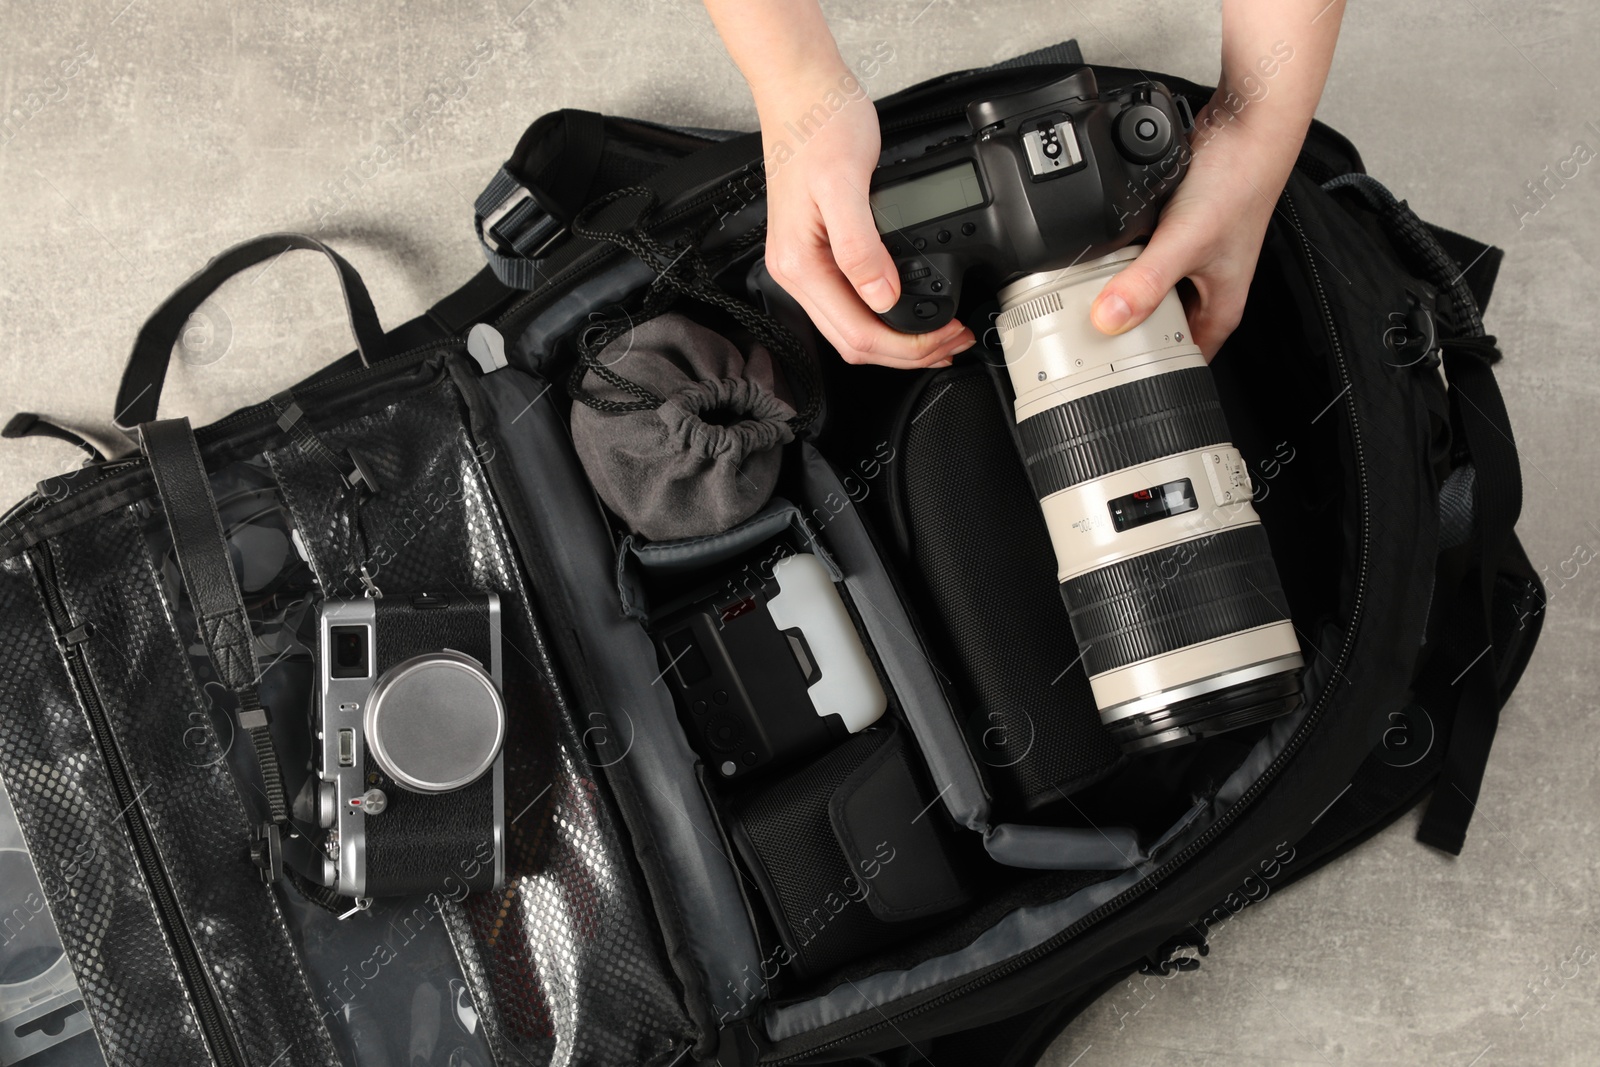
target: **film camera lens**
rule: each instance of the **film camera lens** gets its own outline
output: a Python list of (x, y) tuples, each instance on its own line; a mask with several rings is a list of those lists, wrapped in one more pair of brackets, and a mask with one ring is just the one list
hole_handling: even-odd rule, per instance
[(1001, 290), (998, 329), (1014, 391), (1019, 444), (1054, 547), (1063, 597), (1102, 721), (1127, 752), (1138, 752), (1178, 744), (1280, 715), (1298, 707), (1301, 653), (1267, 539), (1252, 502), (1252, 488), (1244, 460), (1233, 446), (1211, 372), (1193, 341), (1177, 294), (1169, 292), (1150, 319), (1121, 335), (1106, 337), (1091, 324), (1090, 305), (1107, 279), (1139, 254), (1130, 247), (1084, 264), (1027, 275)]
[(421, 793), (447, 793), (473, 782), (492, 766), (502, 746), (506, 720), (503, 702), (496, 685), (475, 659), (446, 650), (415, 656), (392, 667), (378, 680), (367, 704), (363, 726), (371, 755), (388, 775), (407, 788)]

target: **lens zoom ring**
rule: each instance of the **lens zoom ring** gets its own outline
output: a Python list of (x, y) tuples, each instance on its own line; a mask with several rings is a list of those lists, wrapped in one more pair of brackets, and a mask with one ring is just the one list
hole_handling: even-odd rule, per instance
[(1229, 441), (1230, 436), (1212, 375), (1207, 367), (1191, 367), (1134, 381), (1049, 408), (1019, 423), (1018, 428), (1024, 460), (1039, 500), (1066, 488), (1151, 460)]
[(1062, 592), (1087, 673), (1092, 676), (1187, 646), (1289, 618), (1289, 612), (1263, 527), (1255, 523), (1174, 545), (1108, 565), (1062, 583)]

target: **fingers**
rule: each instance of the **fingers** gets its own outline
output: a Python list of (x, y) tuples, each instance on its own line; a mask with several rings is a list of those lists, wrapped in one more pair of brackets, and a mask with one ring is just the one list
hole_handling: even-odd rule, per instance
[(768, 272), (801, 305), (815, 325), (846, 362), (878, 364), (905, 369), (933, 366), (946, 361), (975, 342), (973, 334), (957, 320), (940, 329), (926, 334), (903, 334), (883, 324), (865, 304), (834, 260), (831, 248), (778, 237), (769, 237), (767, 256)]
[(1241, 321), (1250, 282), (1249, 276), (1227, 279), (1201, 279), (1196, 282), (1195, 292), (1184, 301), (1193, 341), (1201, 350), (1206, 360), (1210, 362)]
[(878, 232), (866, 193), (846, 180), (833, 180), (817, 199), (835, 263), (864, 303), (875, 312), (883, 313), (892, 307), (901, 294), (898, 272)]
[(769, 270), (802, 307), (820, 331), (846, 362), (876, 364), (904, 369), (932, 366), (948, 360), (974, 342), (972, 332), (958, 321), (926, 334), (902, 334), (883, 324), (860, 300), (855, 289), (833, 263), (829, 250), (821, 249), (817, 255), (781, 271), (773, 267), (769, 249)]
[(1166, 294), (1203, 262), (1198, 250), (1179, 234), (1167, 234), (1158, 226), (1151, 240), (1139, 257), (1107, 282), (1091, 307), (1091, 318), (1097, 328), (1109, 335), (1119, 334), (1140, 324), (1153, 313)]

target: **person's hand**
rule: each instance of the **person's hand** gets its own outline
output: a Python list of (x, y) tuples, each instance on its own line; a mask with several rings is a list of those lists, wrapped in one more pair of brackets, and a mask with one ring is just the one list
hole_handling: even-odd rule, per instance
[[(942, 364), (975, 342), (972, 332), (958, 321), (925, 335), (902, 334), (883, 324), (874, 313), (890, 309), (901, 294), (898, 274), (875, 226), (867, 195), (881, 147), (876, 110), (864, 93), (846, 98), (839, 87), (855, 81), (842, 66), (756, 95), (767, 166), (768, 228), (765, 259), (770, 274), (800, 305), (845, 361), (912, 369)], [(823, 101), (846, 99), (841, 109), (832, 112)]]
[[(1146, 320), (1169, 290), (1187, 278), (1191, 285), (1181, 292), (1193, 340), (1209, 362), (1240, 321), (1268, 224), (1294, 156), (1236, 120), (1196, 131), (1189, 170), (1165, 207), (1147, 246), (1134, 262), (1107, 281), (1090, 311), (1093, 322), (1104, 334), (1120, 334)], [(1300, 140), (1284, 141), (1297, 151)]]

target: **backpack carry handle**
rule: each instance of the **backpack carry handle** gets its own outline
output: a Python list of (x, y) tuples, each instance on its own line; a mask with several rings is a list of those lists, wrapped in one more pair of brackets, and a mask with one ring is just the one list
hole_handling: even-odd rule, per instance
[(155, 419), (172, 352), (190, 316), (228, 279), (250, 267), (291, 250), (315, 250), (328, 258), (337, 271), (358, 353), (364, 366), (369, 366), (385, 357), (384, 333), (370, 297), (358, 273), (347, 261), (321, 240), (304, 234), (286, 232), (265, 235), (240, 243), (219, 254), (179, 287), (147, 320), (139, 333), (118, 390), (114, 423), (125, 431)]

